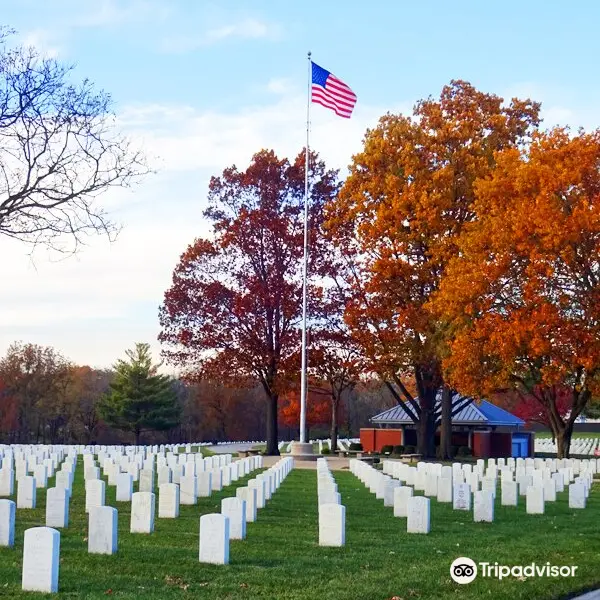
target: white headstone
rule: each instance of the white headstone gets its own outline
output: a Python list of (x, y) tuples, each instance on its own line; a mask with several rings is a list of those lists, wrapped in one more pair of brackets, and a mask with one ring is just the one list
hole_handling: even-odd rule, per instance
[(131, 512), (130, 533), (152, 533), (154, 529), (155, 503), (155, 495), (150, 492), (137, 492), (132, 495)]
[(199, 472), (197, 476), (197, 497), (210, 497), (212, 490), (212, 472)]
[(555, 502), (557, 497), (556, 488), (556, 482), (552, 479), (544, 480), (543, 486), (544, 494), (544, 502)]
[(200, 519), (199, 562), (217, 564), (229, 564), (229, 519), (226, 515), (215, 513), (202, 515)]
[(580, 509), (584, 509), (586, 506), (586, 501), (585, 488), (582, 483), (574, 483), (569, 485), (569, 508)]
[(67, 490), (61, 487), (55, 487), (47, 489), (46, 502), (46, 526), (56, 528), (64, 528), (68, 527), (69, 517), (69, 499)]
[(139, 491), (154, 492), (154, 473), (152, 470), (144, 469), (140, 471), (139, 482)]
[(222, 473), (220, 468), (216, 468), (211, 471), (212, 475), (211, 488), (215, 491), (221, 491), (223, 487), (222, 480)]
[(172, 477), (172, 472), (170, 468), (168, 467), (163, 467), (158, 469), (158, 485), (160, 485), (164, 483), (171, 483)]
[(17, 493), (17, 509), (34, 509), (36, 505), (36, 487), (35, 478), (30, 476), (24, 476), (18, 480)]
[(245, 500), (235, 497), (229, 497), (223, 499), (221, 503), (221, 513), (229, 518), (229, 529), (230, 539), (245, 539), (246, 535), (246, 505)]
[(438, 479), (437, 475), (433, 474), (427, 474), (425, 477), (425, 483), (424, 496), (437, 496), (438, 490)]
[(85, 485), (86, 499), (86, 512), (89, 512), (90, 508), (94, 506), (105, 506), (105, 499), (106, 485), (104, 480), (96, 479), (91, 479), (86, 481)]
[(501, 506), (518, 506), (518, 486), (517, 482), (505, 480), (503, 480), (501, 484)]
[(0, 546), (7, 546), (11, 547), (14, 545), (15, 517), (16, 507), (15, 502), (5, 499), (0, 499)]
[(59, 559), (60, 545), (60, 534), (57, 530), (46, 527), (35, 527), (26, 530), (24, 537), (24, 547), (22, 573), (22, 590), (27, 591), (35, 591), (49, 593), (56, 593), (58, 589)]
[(159, 501), (158, 518), (176, 518), (179, 516), (180, 494), (180, 489), (178, 485), (173, 483), (164, 483), (159, 486)]
[(133, 486), (133, 479), (130, 473), (120, 473), (116, 478), (116, 501), (130, 502), (132, 500)]
[(474, 510), (473, 512), (474, 522), (493, 522), (494, 518), (494, 496), (491, 490), (482, 490), (474, 493)]
[(194, 505), (197, 503), (198, 489), (198, 480), (196, 476), (190, 475), (188, 476), (180, 477), (179, 489), (180, 487), (180, 503), (183, 505)]
[(88, 543), (88, 552), (96, 554), (114, 554), (117, 550), (118, 516), (117, 509), (109, 506), (91, 506), (89, 512)]
[(545, 503), (544, 502), (544, 492), (543, 487), (536, 485), (532, 485), (527, 488), (526, 497), (526, 510), (527, 514), (544, 514)]
[(41, 489), (47, 487), (47, 470), (45, 465), (36, 465), (34, 468), (34, 477), (36, 481), (36, 488)]
[(408, 499), (407, 506), (407, 533), (420, 533), (427, 534), (430, 530), (430, 502), (429, 498), (422, 496), (413, 496)]
[(441, 503), (451, 503), (453, 500), (453, 480), (449, 477), (443, 477), (438, 479), (437, 486), (438, 486), (437, 493), (437, 501)]
[(247, 486), (251, 487), (256, 489), (256, 505), (257, 509), (261, 509), (265, 507), (266, 498), (265, 495), (266, 487), (266, 483), (264, 479), (254, 479), (247, 482)]
[(338, 504), (323, 504), (319, 506), (319, 546), (332, 546), (337, 547), (345, 545), (345, 506)]
[(407, 517), (408, 511), (408, 502), (409, 498), (413, 496), (413, 488), (411, 487), (399, 486), (394, 489), (394, 517)]
[(13, 495), (14, 491), (14, 472), (11, 468), (7, 468), (3, 467), (0, 471), (0, 497), (9, 497)]
[(462, 483), (453, 486), (453, 510), (463, 510), (470, 511), (471, 507), (471, 486), (467, 483)]
[(236, 489), (236, 497), (240, 498), (245, 500), (246, 506), (246, 522), (255, 522), (257, 517), (256, 496), (256, 488), (246, 487), (240, 487)]

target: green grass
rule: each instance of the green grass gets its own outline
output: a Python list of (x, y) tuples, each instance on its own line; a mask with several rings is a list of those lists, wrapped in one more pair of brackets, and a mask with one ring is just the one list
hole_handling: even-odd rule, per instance
[[(84, 512), (83, 469), (79, 463), (75, 478), (69, 528), (61, 532), (59, 598), (87, 598), (247, 600), (388, 600), (393, 597), (435, 599), (447, 598), (541, 599), (564, 598), (570, 593), (600, 585), (600, 537), (597, 530), (600, 517), (600, 496), (597, 482), (584, 511), (569, 510), (564, 492), (556, 503), (549, 503), (543, 516), (526, 515), (524, 505), (514, 508), (496, 506), (496, 522), (473, 524), (471, 515), (431, 501), (431, 534), (425, 535), (406, 534), (406, 520), (393, 517), (392, 508), (386, 508), (349, 472), (334, 472), (347, 512), (346, 547), (321, 549), (318, 545), (316, 474), (313, 470), (294, 469), (259, 515), (257, 522), (248, 524), (246, 541), (231, 541), (229, 566), (204, 565), (197, 562), (199, 515), (219, 510), (221, 498), (233, 495), (233, 487), (199, 500), (199, 506), (182, 506), (179, 520), (157, 519), (153, 535), (129, 534), (130, 503), (115, 503), (115, 487), (107, 488), (107, 503), (119, 509), (119, 549), (115, 556), (87, 555), (87, 519)], [(574, 579), (535, 578), (524, 581), (479, 578), (473, 583), (462, 587), (450, 581), (449, 564), (458, 556), (510, 565), (535, 563), (580, 566)], [(44, 524), (45, 491), (38, 490), (38, 509), (17, 511), (16, 548), (0, 548), (0, 596), (12, 598), (40, 597), (20, 590), (23, 529)]]

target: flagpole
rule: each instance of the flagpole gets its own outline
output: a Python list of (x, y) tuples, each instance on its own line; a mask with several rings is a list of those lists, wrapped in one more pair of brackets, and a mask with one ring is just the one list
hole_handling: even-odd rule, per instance
[(303, 281), (302, 306), (302, 337), (301, 376), (300, 421), (300, 443), (306, 443), (306, 411), (307, 389), (307, 364), (308, 360), (307, 351), (307, 293), (308, 251), (308, 231), (309, 213), (308, 206), (309, 200), (308, 196), (309, 178), (309, 151), (310, 119), (311, 90), (312, 76), (312, 66), (311, 53), (309, 50), (308, 55), (307, 105), (306, 138), (305, 161), (304, 217), (304, 236), (303, 267), (302, 271)]

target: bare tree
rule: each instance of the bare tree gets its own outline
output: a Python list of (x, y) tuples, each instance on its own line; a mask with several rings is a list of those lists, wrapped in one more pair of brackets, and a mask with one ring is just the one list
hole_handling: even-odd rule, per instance
[(41, 56), (32, 48), (19, 47), (10, 49), (6, 46), (7, 30), (0, 29), (0, 233), (35, 246), (40, 245), (62, 252), (76, 251), (87, 234), (105, 233), (113, 240), (119, 228), (97, 204), (97, 196), (111, 187), (127, 186), (148, 171), (143, 155), (116, 131), (110, 95), (96, 90), (87, 78), (76, 86), (70, 82), (73, 67)]

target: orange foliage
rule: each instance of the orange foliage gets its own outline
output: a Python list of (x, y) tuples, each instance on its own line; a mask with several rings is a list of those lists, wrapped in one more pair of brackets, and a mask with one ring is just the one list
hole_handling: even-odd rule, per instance
[[(327, 424), (331, 416), (331, 402), (329, 393), (325, 390), (313, 391), (309, 390), (307, 395), (306, 418), (307, 427)], [(299, 391), (289, 391), (282, 397), (282, 404), (280, 412), (280, 423), (284, 426), (292, 428), (297, 428), (300, 420), (300, 395)]]
[[(466, 227), (460, 239), (460, 256), (452, 260), (434, 304), (439, 314), (448, 321), (454, 334), (450, 354), (445, 361), (446, 375), (457, 388), (467, 393), (488, 393), (494, 390), (513, 387), (535, 392), (535, 386), (543, 386), (542, 402), (556, 404), (556, 394), (551, 393), (552, 386), (566, 384), (574, 391), (570, 420), (574, 420), (591, 396), (600, 391), (600, 132), (572, 136), (562, 128), (536, 134), (530, 146), (519, 149), (508, 148), (496, 154), (497, 165), (491, 176), (476, 183), (477, 199), (473, 207), (478, 218)], [(555, 414), (556, 426), (561, 428), (562, 418)]]
[[(438, 287), (447, 262), (456, 250), (456, 238), (465, 224), (473, 218), (474, 182), (489, 175), (493, 168), (495, 151), (515, 147), (527, 139), (538, 122), (539, 105), (515, 99), (506, 107), (498, 96), (482, 93), (466, 82), (454, 81), (443, 89), (439, 100), (427, 99), (416, 104), (413, 118), (389, 114), (381, 118), (377, 128), (367, 131), (363, 150), (354, 157), (349, 176), (336, 202), (330, 203), (327, 212), (329, 233), (344, 259), (344, 269), (339, 269), (349, 297), (345, 316), (353, 337), (360, 346), (373, 371), (395, 388), (397, 401), (408, 400), (407, 406), (415, 413), (414, 420), (422, 421), (424, 411), (431, 418), (436, 390), (443, 384), (441, 369), (444, 331), (425, 305)], [(400, 373), (412, 375), (421, 401), (421, 410), (410, 403), (411, 395), (402, 384)]]

